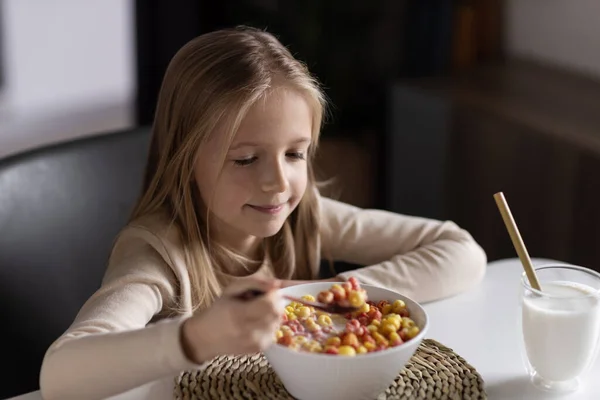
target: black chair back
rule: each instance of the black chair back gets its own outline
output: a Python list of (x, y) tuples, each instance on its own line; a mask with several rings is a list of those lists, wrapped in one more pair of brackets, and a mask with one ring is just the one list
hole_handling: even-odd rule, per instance
[(116, 234), (126, 224), (133, 206), (140, 193), (150, 138), (150, 130), (145, 127), (132, 130), (86, 137), (37, 149), (0, 160), (0, 315), (1, 321), (0, 342), (9, 347), (4, 349), (2, 361), (7, 367), (0, 386), (0, 399), (39, 389), (39, 372), (44, 354), (52, 342), (66, 330), (87, 298), (99, 287)]

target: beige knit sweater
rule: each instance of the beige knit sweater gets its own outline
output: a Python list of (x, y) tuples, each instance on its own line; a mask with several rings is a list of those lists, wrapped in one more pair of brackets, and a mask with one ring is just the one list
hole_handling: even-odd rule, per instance
[[(127, 226), (118, 237), (101, 287), (83, 306), (72, 325), (48, 350), (42, 365), (40, 383), (43, 398), (47, 400), (58, 399), (103, 399), (155, 380), (167, 378), (187, 369), (202, 368), (189, 362), (183, 354), (179, 338), (180, 324), (190, 313), (174, 318), (167, 318), (164, 312), (178, 300), (186, 310), (191, 310), (190, 284), (177, 234), (165, 219), (156, 216), (142, 219)], [(406, 216), (383, 211), (362, 209), (321, 197), (321, 239), (332, 259), (368, 266), (339, 276), (346, 278), (352, 275), (357, 277), (362, 283), (390, 288), (422, 303), (454, 295), (472, 287), (482, 280), (486, 265), (486, 254), (469, 234), (453, 223)], [(274, 275), (269, 264), (265, 262), (255, 275)]]

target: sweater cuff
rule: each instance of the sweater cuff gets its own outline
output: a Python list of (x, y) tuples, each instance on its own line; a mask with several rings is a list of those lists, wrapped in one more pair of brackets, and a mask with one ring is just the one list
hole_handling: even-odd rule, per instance
[(176, 318), (160, 321), (156, 323), (157, 329), (160, 325), (160, 340), (161, 346), (164, 350), (162, 353), (165, 358), (163, 362), (174, 370), (180, 371), (195, 370), (200, 370), (206, 367), (211, 362), (208, 361), (201, 364), (197, 364), (190, 361), (185, 355), (181, 341), (181, 328), (183, 323), (188, 317), (178, 317)]

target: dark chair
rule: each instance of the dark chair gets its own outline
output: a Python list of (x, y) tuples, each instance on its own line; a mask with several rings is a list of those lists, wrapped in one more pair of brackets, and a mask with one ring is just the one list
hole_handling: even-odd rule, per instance
[(124, 225), (140, 192), (150, 137), (149, 128), (138, 128), (133, 130), (93, 136), (41, 148), (0, 160), (0, 342), (4, 345), (2, 362), (5, 366), (0, 387), (0, 399), (39, 389), (39, 372), (44, 353), (52, 342), (66, 330), (85, 301), (99, 286), (115, 236)]

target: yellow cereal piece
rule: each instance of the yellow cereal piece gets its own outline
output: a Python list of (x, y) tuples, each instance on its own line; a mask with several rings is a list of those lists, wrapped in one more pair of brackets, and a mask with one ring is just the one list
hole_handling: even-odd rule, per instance
[(311, 313), (310, 308), (305, 306), (301, 306), (303, 307), (299, 307), (296, 311), (296, 315), (300, 318), (304, 319), (309, 317)]
[(289, 305), (285, 307), (285, 312), (289, 314), (289, 313), (293, 313), (295, 312), (295, 308), (293, 306)]
[(275, 334), (276, 339), (279, 339), (284, 336), (284, 334), (282, 330), (280, 329), (278, 329)]
[(386, 304), (382, 309), (382, 314), (385, 315), (389, 314), (392, 310), (392, 305), (390, 304)]
[(411, 339), (415, 337), (419, 334), (420, 330), (417, 326), (413, 326), (408, 328), (407, 329), (407, 336), (410, 340)]
[(361, 347), (360, 345), (356, 351), (357, 354), (364, 354), (368, 352), (367, 348), (363, 345)]
[(390, 320), (389, 324), (393, 325), (396, 331), (400, 329), (401, 327), (401, 320), (399, 319), (393, 319), (391, 320)]
[(311, 295), (305, 295), (301, 297), (304, 300), (314, 302), (316, 301), (315, 297)]
[(397, 332), (393, 332), (389, 334), (389, 340), (392, 342), (400, 341), (401, 339), (398, 333)]
[(390, 333), (395, 332), (396, 332), (398, 328), (392, 323), (388, 322), (387, 322), (383, 324), (380, 329), (381, 334), (388, 336)]
[(288, 318), (290, 321), (297, 320), (297, 317), (295, 313), (291, 313), (293, 314), (289, 314), (288, 317)]
[(339, 349), (339, 355), (350, 356), (355, 356), (356, 354), (356, 353), (355, 349), (351, 346), (340, 346)]
[(293, 301), (288, 305), (290, 306), (294, 309), (296, 309), (304, 305), (301, 305), (303, 304)]
[(321, 352), (323, 349), (323, 348), (319, 342), (318, 344), (318, 342), (314, 340), (310, 342), (308, 349), (310, 352), (317, 353)]
[(375, 343), (369, 342), (367, 342), (362, 345), (370, 352), (373, 351), (377, 348), (375, 347), (377, 347)]
[(398, 308), (403, 309), (407, 306), (406, 305), (404, 301), (400, 299), (396, 300), (392, 304), (394, 308)]
[(317, 324), (313, 322), (311, 325), (307, 324), (307, 329), (311, 332), (316, 332), (321, 330), (321, 327)]
[(335, 336), (331, 337), (329, 337), (326, 341), (326, 345), (330, 346), (339, 347), (341, 344), (341, 340), (339, 337)]
[(409, 318), (402, 318), (402, 328), (409, 328), (415, 326), (415, 322), (411, 319)]
[(365, 305), (365, 300), (364, 296), (361, 292), (353, 290), (348, 295), (348, 300), (350, 304), (354, 307), (362, 307), (364, 303)]
[(371, 306), (367, 303), (365, 302), (359, 311), (359, 313), (368, 313), (370, 310)]
[(400, 312), (406, 308), (406, 305), (404, 301), (402, 300), (397, 300), (393, 302), (392, 307), (393, 305), (393, 310), (395, 313), (399, 313)]
[(378, 326), (371, 324), (367, 326), (367, 329), (370, 333), (377, 332), (379, 328)]
[(292, 340), (293, 340), (294, 343), (301, 345), (307, 342), (307, 338), (304, 336), (294, 336)]
[(383, 324), (383, 322), (392, 323), (396, 323), (400, 324), (401, 322), (401, 317), (393, 313), (389, 313), (391, 314), (383, 315), (383, 316), (381, 320)]
[(310, 351), (312, 349), (316, 347), (319, 343), (315, 340), (314, 339), (308, 340), (303, 343), (303, 346), (305, 349)]
[(332, 320), (330, 316), (328, 315), (323, 314), (318, 317), (318, 324), (324, 327), (327, 327), (332, 325)]
[(378, 344), (382, 345), (386, 345), (388, 344), (388, 340), (381, 334), (377, 332), (376, 332), (372, 334), (372, 336), (376, 341)]

